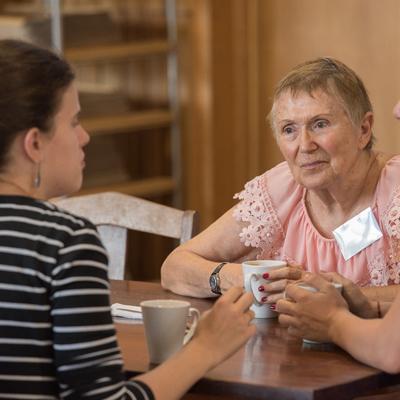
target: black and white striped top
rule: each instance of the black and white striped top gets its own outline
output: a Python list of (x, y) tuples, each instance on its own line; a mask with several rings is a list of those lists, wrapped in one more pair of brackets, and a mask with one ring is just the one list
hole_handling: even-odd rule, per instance
[(0, 399), (78, 399), (84, 397), (88, 399), (153, 399), (152, 391), (141, 381), (124, 381), (121, 357), (110, 312), (109, 295), (109, 284), (107, 276), (107, 256), (94, 226), (88, 221), (63, 211), (48, 203), (21, 196), (0, 196)]

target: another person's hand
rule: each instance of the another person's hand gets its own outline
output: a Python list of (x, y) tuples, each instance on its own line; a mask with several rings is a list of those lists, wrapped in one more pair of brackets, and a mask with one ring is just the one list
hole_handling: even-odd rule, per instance
[(342, 295), (348, 303), (349, 309), (352, 313), (362, 318), (378, 318), (379, 314), (376, 303), (366, 297), (358, 286), (348, 279), (345, 278), (337, 273), (333, 272), (327, 273), (321, 273), (321, 276), (329, 281), (339, 283), (343, 285)]
[(322, 277), (308, 273), (303, 275), (303, 281), (309, 285), (314, 287), (319, 290), (316, 292), (309, 291), (294, 284), (287, 287), (286, 294), (288, 298), (279, 300), (275, 309), (280, 313), (279, 321), (282, 325), (287, 327), (290, 334), (300, 337), (323, 342), (332, 340), (332, 334), (331, 330), (334, 320), (339, 317), (342, 311), (348, 312), (348, 307), (346, 302), (337, 289)]
[(249, 293), (244, 293), (242, 288), (238, 287), (233, 287), (218, 299), (212, 308), (203, 314), (199, 322), (193, 341), (200, 345), (203, 351), (207, 353), (212, 357), (214, 366), (230, 356), (243, 345), (249, 338), (255, 334), (257, 328), (251, 322), (254, 317), (254, 312), (249, 309), (253, 301), (253, 296)]
[(260, 285), (259, 291), (265, 293), (264, 300), (263, 302), (267, 304), (273, 304), (284, 297), (284, 293), (287, 286), (292, 283), (302, 278), (305, 271), (301, 266), (289, 266), (277, 269), (268, 271), (268, 273), (263, 275), (265, 279), (271, 280), (270, 283)]

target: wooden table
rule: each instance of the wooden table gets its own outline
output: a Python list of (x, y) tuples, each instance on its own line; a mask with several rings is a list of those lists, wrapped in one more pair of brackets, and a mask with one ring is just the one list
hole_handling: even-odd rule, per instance
[[(211, 371), (192, 388), (191, 392), (202, 394), (202, 398), (212, 397), (216, 395), (231, 399), (246, 398), (252, 399), (285, 400), (300, 399), (347, 400), (400, 381), (400, 375), (389, 375), (360, 363), (335, 346), (322, 346), (318, 348), (305, 347), (300, 340), (290, 337), (274, 318), (268, 320), (256, 320), (257, 334), (251, 338), (243, 349)], [(117, 333), (127, 371), (133, 375), (150, 369), (142, 324), (125, 324), (117, 323)], [(165, 298), (182, 299), (182, 297), (162, 289), (160, 284), (131, 281), (111, 281), (112, 302), (135, 305), (146, 299)], [(201, 311), (208, 309), (212, 304), (211, 300), (184, 298)]]

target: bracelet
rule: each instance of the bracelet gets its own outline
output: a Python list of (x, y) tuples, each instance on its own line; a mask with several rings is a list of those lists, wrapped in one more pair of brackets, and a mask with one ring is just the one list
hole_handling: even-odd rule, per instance
[(377, 312), (378, 318), (382, 318), (381, 308), (379, 300), (377, 300)]

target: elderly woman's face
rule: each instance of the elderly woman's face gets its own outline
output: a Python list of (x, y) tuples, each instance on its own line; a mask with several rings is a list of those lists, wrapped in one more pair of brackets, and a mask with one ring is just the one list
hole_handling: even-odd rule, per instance
[(355, 127), (337, 99), (321, 90), (316, 90), (312, 97), (305, 92), (301, 92), (294, 96), (288, 91), (283, 93), (275, 102), (273, 118), (278, 145), (290, 168), (294, 177), (298, 183), (309, 189), (328, 189), (347, 176), (351, 171), (369, 139), (365, 133), (367, 129), (371, 134), (372, 114), (368, 120), (363, 121), (360, 127)]

